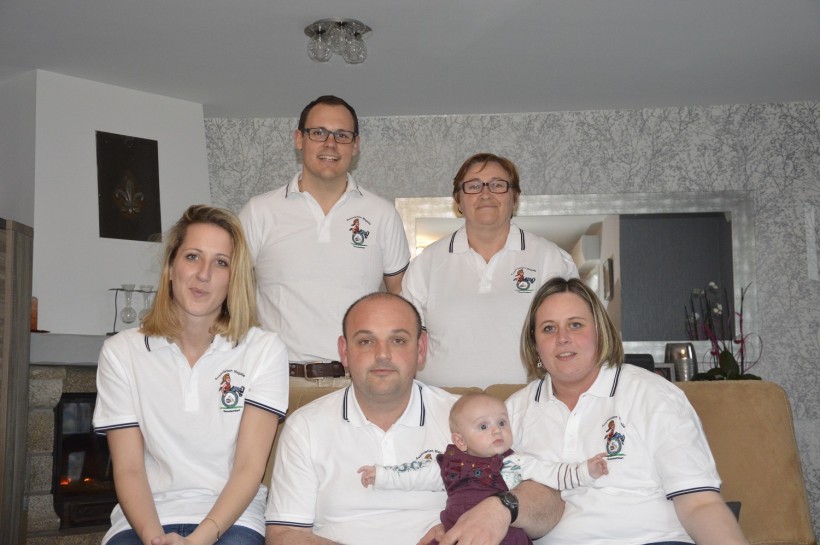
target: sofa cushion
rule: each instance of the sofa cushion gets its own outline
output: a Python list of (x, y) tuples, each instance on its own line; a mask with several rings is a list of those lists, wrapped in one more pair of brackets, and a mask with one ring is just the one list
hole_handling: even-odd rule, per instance
[(784, 390), (774, 383), (765, 381), (715, 381), (711, 382), (682, 382), (676, 383), (684, 392), (700, 417), (722, 481), (721, 494), (726, 501), (741, 501), (743, 514), (740, 518), (740, 526), (751, 545), (814, 544), (806, 491), (794, 431), (790, 404)]

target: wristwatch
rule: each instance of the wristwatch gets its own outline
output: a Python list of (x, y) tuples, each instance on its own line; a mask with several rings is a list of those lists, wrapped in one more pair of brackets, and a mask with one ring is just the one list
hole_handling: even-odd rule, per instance
[(494, 494), (494, 496), (498, 497), (504, 507), (506, 507), (510, 512), (511, 517), (510, 524), (511, 524), (516, 520), (518, 515), (519, 503), (518, 499), (511, 491), (505, 491)]

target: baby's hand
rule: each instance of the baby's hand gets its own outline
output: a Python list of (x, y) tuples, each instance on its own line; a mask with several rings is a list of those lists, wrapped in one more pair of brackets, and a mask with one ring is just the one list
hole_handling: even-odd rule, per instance
[(608, 465), (606, 459), (607, 453), (600, 453), (589, 459), (587, 463), (590, 476), (595, 479), (608, 474)]
[(361, 480), (362, 484), (365, 488), (375, 483), (376, 470), (375, 466), (362, 466), (356, 471), (361, 474)]

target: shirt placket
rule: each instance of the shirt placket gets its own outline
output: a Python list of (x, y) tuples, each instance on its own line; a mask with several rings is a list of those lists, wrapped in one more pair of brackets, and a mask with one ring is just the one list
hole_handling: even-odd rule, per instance
[(475, 267), (480, 279), (478, 291), (479, 294), (492, 292), (493, 278), (497, 262), (494, 257), (489, 263), (485, 262), (483, 257), (471, 249), (470, 251), (472, 255)]
[(580, 459), (581, 443), (581, 433), (582, 417), (580, 409), (585, 401), (583, 393), (574, 410), (570, 411), (566, 406), (561, 407), (566, 422), (565, 427), (563, 451), (564, 459), (571, 460)]
[(378, 443), (381, 454), (381, 465), (396, 465), (399, 461), (396, 454), (396, 447), (394, 438), (394, 434), (389, 431), (386, 432), (377, 426), (371, 423), (371, 431), (375, 436)]
[(180, 363), (182, 377), (180, 382), (185, 385), (183, 394), (184, 400), (184, 407), (186, 412), (196, 411), (200, 409), (200, 383), (204, 366), (203, 361), (213, 352), (213, 345), (209, 346), (205, 353), (198, 360), (195, 365), (190, 366), (187, 360), (177, 345), (173, 345), (174, 357)]

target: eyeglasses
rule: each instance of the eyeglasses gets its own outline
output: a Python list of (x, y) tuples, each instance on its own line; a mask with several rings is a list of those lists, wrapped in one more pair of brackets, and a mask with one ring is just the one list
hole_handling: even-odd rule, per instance
[(510, 186), (510, 182), (506, 180), (492, 179), (486, 182), (476, 179), (462, 182), (460, 187), (462, 192), (466, 194), (477, 194), (482, 192), (485, 185), (491, 193), (502, 194), (508, 192)]
[(308, 138), (313, 141), (320, 142), (325, 142), (331, 134), (333, 135), (335, 142), (339, 144), (348, 144), (352, 143), (356, 136), (356, 133), (344, 130), (340, 130), (332, 131), (323, 127), (316, 128), (306, 128), (302, 131), (307, 134)]

